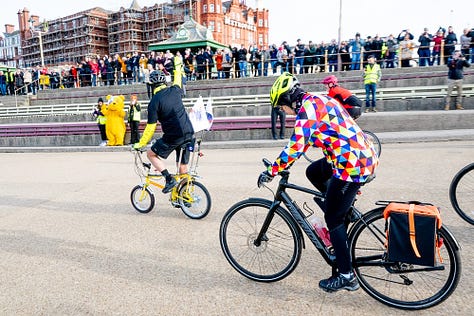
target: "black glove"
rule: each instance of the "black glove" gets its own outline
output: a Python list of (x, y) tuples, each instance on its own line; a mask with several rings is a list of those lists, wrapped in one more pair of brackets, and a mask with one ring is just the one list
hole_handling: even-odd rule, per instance
[(272, 176), (267, 172), (269, 171), (264, 171), (259, 175), (257, 183), (257, 186), (260, 187), (265, 183), (270, 182), (273, 180), (273, 176)]

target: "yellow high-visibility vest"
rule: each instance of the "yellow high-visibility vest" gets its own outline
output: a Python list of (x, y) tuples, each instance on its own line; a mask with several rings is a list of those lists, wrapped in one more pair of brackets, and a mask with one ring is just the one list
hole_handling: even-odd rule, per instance
[(381, 75), (381, 71), (380, 66), (376, 63), (372, 64), (368, 64), (365, 69), (364, 74), (364, 84), (367, 84), (376, 83), (380, 81)]

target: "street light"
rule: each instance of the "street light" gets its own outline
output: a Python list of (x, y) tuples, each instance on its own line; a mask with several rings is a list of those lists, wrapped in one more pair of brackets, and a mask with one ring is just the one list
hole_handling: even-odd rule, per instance
[(342, 71), (342, 66), (341, 53), (341, 37), (342, 19), (342, 0), (340, 0), (339, 3), (339, 18), (338, 37), (338, 55), (337, 53), (338, 59), (338, 65), (337, 67), (338, 71)]
[[(40, 51), (41, 65), (43, 69), (45, 65), (44, 63), (43, 44), (42, 39), (42, 35), (43, 31), (39, 30), (35, 30), (33, 25), (34, 21), (31, 17), (28, 21), (29, 22), (31, 26), (30, 29), (32, 33), (37, 31), (39, 40)], [(46, 34), (46, 31), (45, 32)]]

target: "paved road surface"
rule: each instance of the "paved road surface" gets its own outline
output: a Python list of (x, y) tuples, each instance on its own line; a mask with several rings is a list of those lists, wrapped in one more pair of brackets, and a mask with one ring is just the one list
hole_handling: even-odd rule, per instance
[[(139, 181), (132, 168), (132, 155), (127, 152), (11, 153), (0, 153), (0, 314), (5, 315), (307, 315), (412, 315), (382, 305), (362, 291), (329, 294), (319, 290), (317, 284), (320, 279), (328, 276), (330, 272), (311, 246), (304, 250), (299, 266), (287, 279), (271, 284), (256, 283), (246, 279), (233, 270), (223, 257), (218, 240), (218, 228), (223, 214), (230, 205), (249, 196), (271, 197), (268, 191), (256, 188), (256, 179), (262, 168), (260, 161), (262, 157), (274, 158), (279, 152), (279, 148), (206, 149), (204, 145), (204, 156), (198, 169), (213, 198), (212, 212), (203, 220), (191, 220), (169, 205), (164, 195), (157, 193), (158, 202), (154, 210), (146, 215), (135, 212), (129, 201), (130, 189)], [(442, 207), (444, 223), (452, 230), (462, 246), (463, 276), (455, 293), (445, 303), (416, 315), (472, 315), (474, 282), (474, 248), (473, 243), (474, 227), (461, 220), (450, 207), (448, 196), (449, 181), (459, 169), (474, 160), (474, 141), (461, 142), (434, 142), (413, 144), (385, 144), (377, 179), (366, 187), (358, 203), (361, 209), (371, 209), (376, 199), (416, 200), (429, 201)], [(294, 182), (306, 184), (303, 173), (307, 161), (300, 160), (292, 168)]]

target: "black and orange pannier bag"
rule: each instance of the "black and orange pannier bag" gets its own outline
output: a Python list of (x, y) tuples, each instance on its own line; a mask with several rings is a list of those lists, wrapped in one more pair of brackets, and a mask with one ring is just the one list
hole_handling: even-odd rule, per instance
[(442, 225), (439, 209), (435, 206), (416, 202), (390, 202), (384, 211), (384, 217), (386, 221), (387, 249), (387, 258), (389, 261), (406, 263), (427, 266), (436, 266), (437, 256), (442, 263), (440, 255), (439, 248), (442, 243), (438, 235), (438, 231)]

